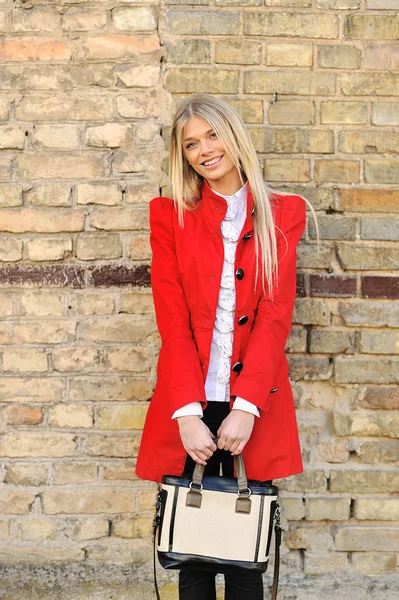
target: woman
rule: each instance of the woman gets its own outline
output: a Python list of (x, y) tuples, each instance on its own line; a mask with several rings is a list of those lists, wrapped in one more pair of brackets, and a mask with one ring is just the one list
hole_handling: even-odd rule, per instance
[[(138, 477), (159, 482), (164, 474), (192, 473), (195, 463), (206, 465), (206, 474), (233, 476), (233, 456), (243, 453), (248, 478), (266, 481), (302, 472), (302, 463), (293, 400), (284, 348), (290, 329), (296, 289), (296, 248), (306, 224), (305, 202), (300, 196), (269, 195), (264, 183), (256, 154), (244, 124), (236, 112), (223, 100), (199, 93), (184, 103), (176, 113), (171, 133), (170, 172), (174, 199), (155, 197), (150, 204), (151, 243), (153, 254), (151, 277), (157, 322), (162, 342), (157, 370), (157, 384), (148, 411), (136, 468)], [(214, 573), (180, 571), (179, 600), (212, 600), (216, 598)], [(239, 571), (233, 576), (226, 576), (226, 600), (259, 600), (263, 598), (262, 574)]]

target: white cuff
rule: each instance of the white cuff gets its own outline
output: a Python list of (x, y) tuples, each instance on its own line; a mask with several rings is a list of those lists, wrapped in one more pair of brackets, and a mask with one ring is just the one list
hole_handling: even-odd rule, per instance
[(260, 413), (258, 407), (252, 403), (242, 398), (237, 396), (234, 402), (233, 406), (233, 410), (235, 409), (242, 410), (246, 412), (248, 412), (258, 417), (260, 417)]
[(200, 402), (192, 402), (186, 405), (185, 405), (173, 413), (172, 418), (173, 419), (184, 416), (198, 416), (203, 417), (203, 412), (202, 407)]

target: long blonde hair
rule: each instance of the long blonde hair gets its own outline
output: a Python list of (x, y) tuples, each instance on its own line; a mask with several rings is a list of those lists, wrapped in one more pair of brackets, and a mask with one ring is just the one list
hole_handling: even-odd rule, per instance
[(200, 201), (203, 179), (189, 164), (184, 154), (182, 145), (183, 131), (190, 117), (196, 116), (205, 120), (213, 129), (236, 168), (243, 186), (245, 182), (244, 177), (247, 179), (252, 193), (255, 210), (253, 219), (256, 259), (256, 268), (255, 287), (259, 276), (259, 261), (262, 266), (261, 273), (263, 290), (267, 288), (269, 296), (273, 298), (273, 288), (278, 276), (277, 244), (269, 191), (263, 179), (257, 155), (247, 130), (241, 118), (231, 106), (221, 99), (207, 94), (196, 94), (187, 100), (178, 108), (173, 121), (170, 142), (170, 177), (173, 195), (180, 225), (184, 227), (184, 211), (195, 209)]

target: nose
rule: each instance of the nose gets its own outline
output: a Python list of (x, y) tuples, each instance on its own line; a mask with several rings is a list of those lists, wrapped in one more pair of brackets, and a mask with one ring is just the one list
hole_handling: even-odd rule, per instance
[(206, 155), (213, 151), (213, 147), (211, 141), (207, 139), (201, 142), (201, 154)]

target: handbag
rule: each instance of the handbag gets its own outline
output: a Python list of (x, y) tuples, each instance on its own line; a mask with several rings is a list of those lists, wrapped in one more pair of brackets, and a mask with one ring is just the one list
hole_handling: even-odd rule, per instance
[(211, 570), (218, 573), (228, 573), (239, 568), (262, 572), (267, 570), (273, 523), (275, 521), (275, 559), (272, 592), (272, 600), (276, 599), (279, 573), (279, 550), (281, 542), (280, 512), (278, 502), (278, 489), (276, 485), (263, 484), (259, 481), (247, 479), (243, 458), (241, 454), (234, 457), (236, 478), (227, 478), (215, 476), (204, 476), (204, 465), (196, 464), (191, 480), (189, 478), (167, 475), (162, 478), (162, 482), (155, 506), (154, 529), (154, 579), (157, 599), (160, 600), (156, 576), (156, 566), (155, 549), (157, 545), (158, 560), (165, 569), (192, 569)]

